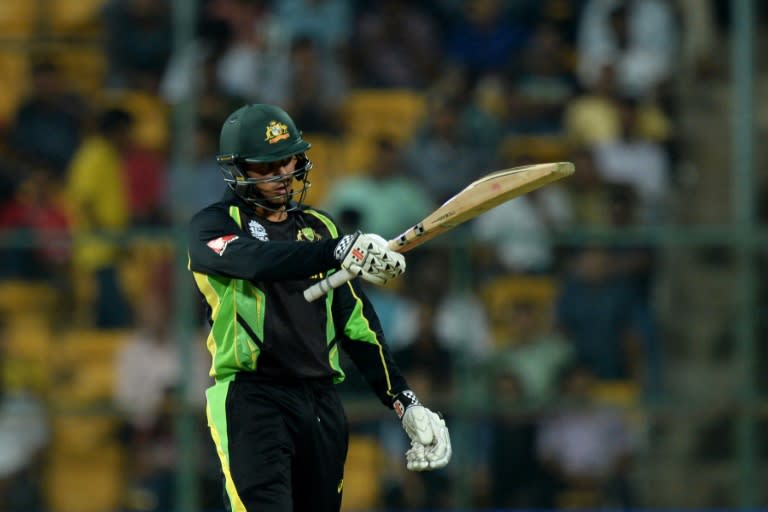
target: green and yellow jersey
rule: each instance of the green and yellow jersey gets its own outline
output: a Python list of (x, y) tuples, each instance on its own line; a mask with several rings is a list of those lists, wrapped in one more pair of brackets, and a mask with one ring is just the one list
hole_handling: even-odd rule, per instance
[(332, 378), (337, 383), (345, 378), (339, 362), (339, 349), (345, 351), (385, 405), (390, 406), (392, 397), (407, 387), (388, 350), (378, 317), (356, 280), (330, 292), (325, 299), (309, 303), (303, 298), (303, 291), (328, 273), (338, 270), (339, 264), (332, 254), (340, 235), (332, 219), (323, 212), (305, 207), (289, 212), (287, 221), (271, 222), (258, 216), (232, 192), (228, 191), (223, 200), (200, 211), (191, 219), (189, 237), (189, 268), (206, 305), (211, 329), (206, 343), (212, 357), (211, 376), (218, 381), (227, 381), (239, 372), (251, 372), (266, 379)]

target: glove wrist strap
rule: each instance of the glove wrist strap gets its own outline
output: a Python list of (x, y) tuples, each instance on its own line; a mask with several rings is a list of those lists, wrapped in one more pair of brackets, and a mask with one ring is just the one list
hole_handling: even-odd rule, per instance
[(415, 405), (422, 405), (412, 390), (408, 389), (397, 394), (394, 398), (392, 403), (394, 411), (401, 420), (402, 418), (408, 408)]
[(334, 256), (337, 261), (342, 262), (351, 248), (360, 233), (359, 231), (352, 234), (343, 236), (339, 240), (334, 250)]

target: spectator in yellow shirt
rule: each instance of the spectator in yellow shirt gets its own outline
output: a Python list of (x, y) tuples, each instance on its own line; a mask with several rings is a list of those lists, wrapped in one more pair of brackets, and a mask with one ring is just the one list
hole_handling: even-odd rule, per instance
[(113, 238), (122, 234), (129, 224), (129, 210), (123, 174), (122, 154), (129, 145), (133, 118), (128, 112), (118, 109), (109, 109), (99, 116), (96, 133), (86, 138), (76, 152), (70, 165), (67, 184), (67, 195), (71, 211), (74, 244), (73, 251), (73, 265), (76, 276), (92, 279), (95, 286), (95, 294), (92, 305), (94, 327), (111, 328), (125, 327), (130, 321), (130, 309), (118, 282), (117, 267), (121, 250), (120, 241)]

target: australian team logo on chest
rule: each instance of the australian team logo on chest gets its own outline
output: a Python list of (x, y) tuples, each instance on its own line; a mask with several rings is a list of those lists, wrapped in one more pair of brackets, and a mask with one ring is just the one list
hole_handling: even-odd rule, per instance
[(268, 241), (269, 237), (265, 227), (255, 220), (250, 220), (248, 223), (248, 227), (251, 234), (255, 239), (263, 241)]
[(296, 240), (299, 241), (316, 241), (322, 238), (320, 234), (310, 227), (304, 227), (297, 231)]

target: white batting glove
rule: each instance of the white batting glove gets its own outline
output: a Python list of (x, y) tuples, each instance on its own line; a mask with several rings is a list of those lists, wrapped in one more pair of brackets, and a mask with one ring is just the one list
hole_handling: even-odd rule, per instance
[(393, 404), (396, 412), (400, 418), (404, 429), (411, 441), (411, 447), (406, 453), (406, 461), (407, 469), (414, 471), (424, 471), (442, 468), (448, 464), (452, 455), (452, 451), (449, 432), (442, 417), (420, 404), (414, 393), (409, 389), (396, 396)]
[(400, 275), (405, 271), (406, 265), (404, 256), (389, 249), (386, 240), (379, 235), (356, 232), (341, 238), (334, 250), (334, 255), (341, 263), (341, 267), (371, 283), (378, 285), (384, 285), (390, 280)]

